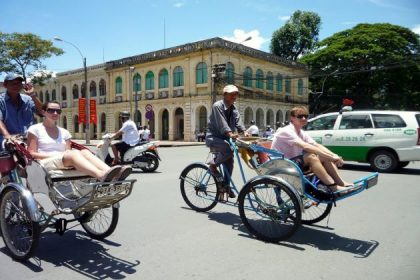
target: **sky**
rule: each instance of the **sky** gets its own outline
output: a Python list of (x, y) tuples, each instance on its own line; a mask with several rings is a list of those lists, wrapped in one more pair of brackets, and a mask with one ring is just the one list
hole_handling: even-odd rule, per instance
[(56, 36), (77, 46), (81, 54), (71, 45), (64, 42), (54, 41), (54, 45), (66, 51), (63, 55), (47, 59), (44, 63), (47, 69), (56, 72), (61, 72), (82, 67), (83, 61), (82, 56), (86, 57), (88, 66), (126, 57), (145, 53), (201, 40), (219, 37), (239, 43), (251, 35), (252, 39), (242, 44), (267, 52), (273, 32), (282, 27), (292, 14), (297, 10), (315, 12), (321, 17), (320, 41), (338, 32), (351, 28), (360, 23), (389, 23), (402, 26), (420, 34), (420, 0), (257, 0), (84, 0), (14, 0), (1, 2), (0, 31), (4, 33), (27, 32), (33, 33), (46, 40), (52, 40)]

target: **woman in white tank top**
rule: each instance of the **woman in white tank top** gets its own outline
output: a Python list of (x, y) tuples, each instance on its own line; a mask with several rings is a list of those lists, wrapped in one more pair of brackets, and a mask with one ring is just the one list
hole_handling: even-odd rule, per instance
[(40, 164), (44, 166), (47, 171), (57, 169), (66, 169), (73, 168), (104, 182), (112, 181), (113, 179), (120, 180), (124, 180), (131, 172), (131, 168), (127, 169), (120, 166), (115, 166), (111, 168), (94, 155), (88, 150), (71, 150), (71, 135), (68, 130), (57, 126), (57, 122), (61, 113), (61, 108), (59, 103), (55, 101), (50, 101), (43, 105), (44, 122), (33, 125), (28, 130), (28, 150), (34, 158), (39, 160)]

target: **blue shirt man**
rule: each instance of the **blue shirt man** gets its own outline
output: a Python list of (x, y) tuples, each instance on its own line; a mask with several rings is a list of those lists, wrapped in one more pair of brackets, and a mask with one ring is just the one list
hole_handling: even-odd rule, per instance
[[(7, 138), (14, 134), (25, 134), (29, 126), (33, 124), (34, 120), (33, 114), (37, 109), (40, 113), (42, 105), (36, 97), (36, 95), (33, 91), (33, 87), (29, 84), (23, 85), (23, 77), (16, 74), (7, 74), (4, 80), (4, 85), (7, 92), (0, 94), (0, 144), (4, 138)], [(26, 94), (20, 94), (22, 88)]]

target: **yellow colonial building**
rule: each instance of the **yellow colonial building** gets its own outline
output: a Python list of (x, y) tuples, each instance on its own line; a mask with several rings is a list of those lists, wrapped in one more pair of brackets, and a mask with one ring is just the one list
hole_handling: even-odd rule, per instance
[[(240, 93), (237, 103), (245, 125), (248, 126), (253, 119), (262, 132), (267, 125), (275, 127), (276, 122), (282, 122), (289, 119), (289, 111), (295, 104), (308, 104), (308, 70), (304, 65), (275, 56), (271, 54), (218, 38), (205, 40), (112, 61), (88, 67), (87, 88), (90, 100), (96, 100), (96, 124), (91, 125), (90, 139), (99, 139), (106, 132), (115, 132), (120, 128), (119, 111), (130, 111), (133, 120), (139, 125), (149, 125), (154, 139), (165, 140), (179, 140), (192, 141), (196, 139), (196, 133), (205, 129), (212, 104), (223, 96), (221, 90), (225, 84), (232, 83), (239, 87)], [(86, 97), (86, 86), (84, 82), (84, 68), (60, 73), (45, 85), (36, 89), (41, 101), (58, 100), (64, 109), (59, 123), (71, 132), (74, 138), (85, 139), (85, 125), (79, 123), (79, 98)]]

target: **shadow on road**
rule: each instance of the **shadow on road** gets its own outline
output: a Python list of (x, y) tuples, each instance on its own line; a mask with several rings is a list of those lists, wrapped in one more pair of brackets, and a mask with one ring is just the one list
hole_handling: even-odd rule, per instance
[[(298, 245), (308, 245), (316, 248), (320, 250), (326, 250), (347, 252), (353, 254), (358, 258), (367, 258), (380, 244), (376, 241), (370, 241), (354, 239), (341, 236), (331, 232), (332, 228), (315, 225), (311, 226), (301, 226), (292, 237), (285, 241), (278, 243), (278, 245), (287, 247), (298, 250), (304, 251), (306, 249)], [(201, 213), (208, 216), (209, 220), (215, 221), (232, 227), (232, 229), (240, 231), (239, 235), (243, 237), (255, 239), (255, 237), (251, 236), (238, 215), (228, 212), (221, 213), (211, 212)]]
[[(120, 246), (120, 244), (109, 241), (100, 242), (89, 238), (83, 232), (71, 230), (67, 232), (62, 236), (52, 232), (46, 232), (42, 234), (38, 247), (35, 252), (35, 256), (23, 264), (35, 272), (43, 272), (43, 262), (48, 262), (58, 267), (63, 266), (75, 271), (90, 279), (123, 279), (136, 272), (135, 267), (139, 265), (140, 261), (136, 260), (132, 262), (110, 255), (102, 245), (104, 243), (111, 246)], [(7, 254), (7, 249), (2, 247), (1, 251)]]
[(285, 244), (281, 243), (279, 244), (289, 247), (287, 243), (297, 247), (296, 249), (301, 249), (296, 244), (309, 245), (316, 248), (320, 250), (329, 250), (346, 252), (354, 254), (358, 258), (365, 258), (369, 256), (380, 244), (376, 241), (372, 240), (370, 241), (354, 239), (341, 236), (334, 233), (316, 228), (312, 226), (302, 226)]

